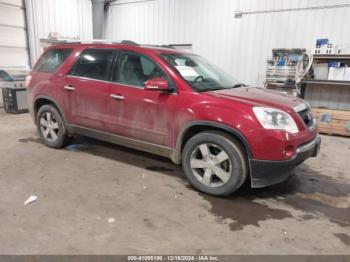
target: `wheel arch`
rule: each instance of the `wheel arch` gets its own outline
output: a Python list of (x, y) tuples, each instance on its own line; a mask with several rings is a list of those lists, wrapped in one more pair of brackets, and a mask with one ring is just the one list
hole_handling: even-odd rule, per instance
[(253, 155), (249, 144), (247, 140), (243, 134), (239, 131), (233, 128), (223, 124), (215, 122), (207, 121), (195, 121), (187, 124), (182, 128), (178, 136), (176, 144), (176, 153), (173, 157), (173, 161), (176, 163), (181, 163), (182, 151), (186, 143), (192, 136), (201, 132), (210, 130), (219, 131), (223, 132), (231, 136), (240, 142), (242, 145), (248, 158), (248, 159), (252, 159)]
[(33, 112), (34, 120), (36, 124), (37, 113), (38, 113), (40, 107), (44, 105), (51, 104), (57, 108), (62, 117), (64, 122), (66, 123), (66, 120), (62, 109), (57, 102), (53, 98), (46, 96), (37, 96), (34, 101)]

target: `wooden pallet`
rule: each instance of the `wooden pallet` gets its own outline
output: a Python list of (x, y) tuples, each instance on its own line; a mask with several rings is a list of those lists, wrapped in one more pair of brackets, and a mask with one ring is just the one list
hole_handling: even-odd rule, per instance
[(350, 138), (350, 111), (334, 110), (327, 109), (321, 108), (313, 108), (312, 111), (314, 116), (317, 120), (318, 124), (319, 133), (334, 135), (349, 136)]

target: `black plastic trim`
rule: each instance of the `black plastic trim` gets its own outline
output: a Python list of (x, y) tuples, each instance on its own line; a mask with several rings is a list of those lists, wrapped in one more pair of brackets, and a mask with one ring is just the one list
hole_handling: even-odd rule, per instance
[(62, 109), (59, 105), (58, 102), (51, 97), (46, 96), (42, 95), (38, 95), (34, 100), (33, 107), (32, 105), (32, 109), (34, 121), (35, 125), (36, 123), (36, 118), (37, 110), (35, 110), (36, 104), (39, 99), (43, 99), (48, 100), (56, 106), (60, 113), (65, 123), (66, 123), (66, 119)]
[(187, 131), (191, 128), (195, 126), (208, 126), (217, 128), (221, 129), (230, 133), (239, 139), (240, 142), (242, 142), (246, 152), (249, 159), (253, 158), (253, 155), (248, 142), (244, 135), (242, 134), (237, 130), (233, 128), (223, 124), (215, 122), (209, 121), (192, 121), (194, 122), (187, 123), (181, 130), (178, 136), (176, 144), (176, 156), (174, 156), (176, 163), (180, 163), (181, 161), (181, 149), (183, 141), (183, 139)]
[(85, 136), (90, 137), (104, 141), (140, 150), (170, 158), (171, 158), (173, 154), (175, 149), (167, 147), (146, 142), (114, 134), (98, 130), (70, 124), (66, 124), (66, 127), (70, 135), (75, 134), (79, 134)]
[(320, 136), (318, 136), (313, 140), (305, 145), (300, 146), (296, 152), (295, 156), (292, 159), (284, 161), (274, 161), (250, 159), (251, 181), (251, 187), (255, 188), (259, 188), (268, 186), (279, 183), (287, 179), (295, 167), (297, 166), (310, 157), (316, 157), (320, 148), (321, 140)]

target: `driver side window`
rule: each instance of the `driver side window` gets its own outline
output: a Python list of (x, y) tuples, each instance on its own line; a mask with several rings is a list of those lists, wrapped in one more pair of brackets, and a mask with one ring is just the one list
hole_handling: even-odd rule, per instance
[(148, 57), (132, 52), (121, 52), (119, 60), (118, 67), (115, 74), (114, 81), (122, 84), (129, 85), (137, 87), (144, 88), (144, 83), (153, 78), (161, 77), (168, 81), (170, 86), (171, 80), (160, 67)]

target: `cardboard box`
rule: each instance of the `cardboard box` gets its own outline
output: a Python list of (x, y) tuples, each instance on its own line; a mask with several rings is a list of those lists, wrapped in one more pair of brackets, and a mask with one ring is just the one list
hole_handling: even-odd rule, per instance
[(317, 63), (316, 65), (315, 63), (313, 67), (314, 71), (314, 79), (317, 80), (327, 80), (329, 72), (328, 63)]
[(346, 81), (350, 81), (350, 67), (346, 67), (344, 73), (344, 75), (343, 80)]
[(314, 50), (314, 54), (333, 54), (335, 53), (335, 49), (333, 44), (330, 42), (328, 38), (319, 38), (321, 39), (316, 39), (315, 49)]
[(345, 67), (329, 67), (328, 81), (329, 80), (343, 81), (344, 79)]
[(350, 54), (350, 44), (339, 44), (341, 45), (337, 45), (335, 48), (335, 53), (338, 54)]

